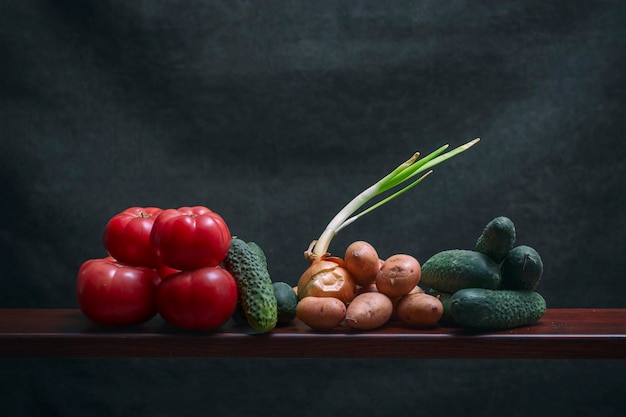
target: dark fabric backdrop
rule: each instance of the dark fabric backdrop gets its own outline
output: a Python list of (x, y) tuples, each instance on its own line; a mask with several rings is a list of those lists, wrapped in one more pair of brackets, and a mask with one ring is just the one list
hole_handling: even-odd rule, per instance
[[(452, 147), (481, 136), (478, 146), (437, 168), (433, 175), (411, 192), (342, 231), (330, 247), (337, 254), (356, 238), (371, 241), (383, 257), (405, 251), (423, 262), (440, 249), (471, 248), (487, 221), (504, 214), (516, 223), (519, 244), (534, 246), (543, 257), (546, 272), (538, 289), (551, 307), (624, 307), (624, 174), (626, 3), (617, 1), (338, 1), (295, 2), (209, 1), (5, 1), (0, 7), (0, 177), (2, 181), (0, 228), (0, 308), (76, 307), (73, 281), (83, 260), (104, 256), (101, 235), (108, 218), (127, 207), (205, 205), (224, 216), (234, 234), (260, 243), (267, 253), (272, 278), (294, 284), (306, 265), (302, 253), (345, 202), (417, 151), (427, 153), (448, 142)], [(5, 415), (246, 415), (468, 414), (531, 415), (616, 415), (626, 404), (621, 383), (626, 367), (622, 361), (434, 361), (46, 360), (1, 360), (0, 414)]]

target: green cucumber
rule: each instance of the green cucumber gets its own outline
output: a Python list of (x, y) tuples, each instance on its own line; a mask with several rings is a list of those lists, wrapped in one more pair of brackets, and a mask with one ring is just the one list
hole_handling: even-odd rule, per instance
[(234, 277), (237, 284), (240, 304), (248, 324), (255, 330), (260, 333), (268, 332), (275, 328), (278, 320), (278, 307), (271, 279), (265, 263), (256, 250), (251, 247), (244, 241), (238, 238), (232, 238), (228, 253), (223, 263), (225, 268)]
[(516, 232), (514, 224), (508, 217), (502, 216), (493, 219), (486, 225), (482, 233), (477, 240), (475, 246), (475, 250), (485, 254), (498, 263), (502, 261), (514, 245), (516, 237)]
[(498, 330), (530, 325), (538, 321), (546, 311), (546, 301), (538, 292), (518, 290), (492, 290), (480, 288), (468, 288), (460, 290), (453, 294), (450, 300), (450, 310), (455, 322), (462, 326), (482, 330)]
[(478, 288), (497, 289), (500, 282), (500, 270), (498, 264), (485, 254), (475, 251), (459, 249), (452, 249), (437, 253), (427, 260), (422, 266), (420, 283), (428, 287), (442, 292), (453, 293), (464, 288)]
[(267, 259), (265, 254), (262, 248), (255, 242), (249, 241), (251, 242), (247, 242), (248, 246), (256, 252), (259, 258), (259, 259), (264, 267), (267, 267)]
[(538, 284), (543, 274), (543, 262), (536, 250), (529, 246), (521, 245), (510, 250), (501, 265), (501, 289), (534, 290)]
[(282, 325), (290, 323), (296, 316), (296, 308), (299, 300), (297, 295), (292, 286), (284, 282), (273, 282), (273, 288), (277, 302), (278, 314), (278, 324)]

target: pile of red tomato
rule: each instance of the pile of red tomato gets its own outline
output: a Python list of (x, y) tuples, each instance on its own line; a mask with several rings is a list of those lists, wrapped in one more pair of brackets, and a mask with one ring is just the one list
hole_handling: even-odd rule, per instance
[(106, 224), (103, 235), (103, 242), (109, 257), (85, 261), (79, 269), (76, 286), (79, 307), (85, 316), (97, 323), (109, 326), (126, 326), (139, 324), (148, 321), (158, 313), (170, 324), (184, 329), (199, 330), (215, 329), (223, 324), (232, 316), (237, 304), (237, 289), (235, 281), (231, 274), (220, 266), (228, 253), (231, 237), (228, 226), (220, 215), (203, 206), (194, 206), (175, 209), (163, 209), (152, 207), (131, 207), (113, 216)]

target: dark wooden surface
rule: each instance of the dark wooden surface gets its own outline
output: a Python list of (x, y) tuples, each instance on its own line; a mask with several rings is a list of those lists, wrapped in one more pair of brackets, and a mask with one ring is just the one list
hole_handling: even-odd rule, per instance
[(272, 332), (260, 335), (228, 323), (217, 332), (189, 332), (175, 329), (157, 317), (142, 325), (129, 328), (105, 328), (94, 325), (76, 309), (0, 309), (0, 357), (99, 357), (118, 358), (141, 357), (252, 358), (533, 358), (626, 358), (626, 309), (549, 309), (539, 322), (531, 326), (493, 332), (472, 332), (458, 328), (440, 327), (429, 329), (410, 329), (398, 323), (390, 323), (384, 327), (373, 331), (355, 331), (348, 328), (339, 328), (329, 332), (315, 332), (297, 320), (290, 326), (277, 328)]

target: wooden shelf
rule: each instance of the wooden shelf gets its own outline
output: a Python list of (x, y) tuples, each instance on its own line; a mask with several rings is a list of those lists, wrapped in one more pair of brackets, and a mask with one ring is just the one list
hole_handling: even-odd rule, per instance
[(0, 309), (0, 357), (136, 358), (140, 357), (237, 358), (480, 358), (493, 359), (516, 358), (546, 358), (550, 359), (571, 358), (626, 358), (626, 309), (549, 309), (539, 322), (532, 326), (494, 332), (472, 332), (458, 328), (440, 327), (429, 329), (412, 329), (393, 322), (375, 331), (355, 331), (348, 328), (339, 328), (329, 332), (315, 332), (298, 320), (286, 327), (279, 327), (267, 334), (255, 334), (227, 322), (218, 332), (187, 332), (172, 327), (157, 317), (142, 325), (129, 328), (105, 328), (94, 325), (75, 309)]

